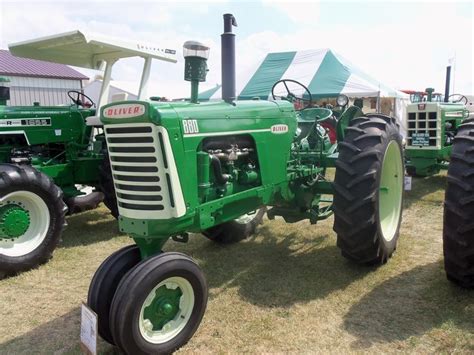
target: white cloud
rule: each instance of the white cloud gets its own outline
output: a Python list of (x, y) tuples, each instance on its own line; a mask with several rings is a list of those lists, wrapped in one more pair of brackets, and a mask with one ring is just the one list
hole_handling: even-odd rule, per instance
[(272, 7), (285, 14), (295, 23), (300, 24), (308, 24), (317, 23), (319, 18), (320, 10), (320, 6), (319, 2), (308, 0), (300, 0), (296, 1), (286, 0), (276, 0), (278, 1), (270, 0), (263, 0), (262, 3), (268, 7)]
[[(441, 91), (444, 87), (445, 67), (448, 59), (456, 52), (455, 84), (458, 91), (466, 94), (473, 93), (473, 18), (459, 13), (456, 7), (432, 5), (412, 23), (397, 19), (376, 27), (370, 27), (361, 20), (353, 26), (340, 25), (320, 26), (321, 5), (317, 3), (272, 2), (265, 0), (264, 4), (268, 11), (275, 10), (287, 15), (288, 23), (280, 24), (288, 29), (282, 35), (281, 27), (244, 36), (239, 34), (240, 29), (253, 26), (243, 18), (237, 18), (240, 27), (236, 29), (237, 51), (237, 73), (253, 71), (268, 52), (328, 47), (336, 51), (372, 76), (396, 88), (419, 89), (432, 86)], [(0, 47), (5, 48), (8, 43), (76, 29), (83, 29), (108, 35), (154, 43), (158, 46), (177, 49), (179, 56), (178, 64), (155, 62), (152, 69), (150, 94), (173, 96), (185, 96), (189, 91), (189, 83), (183, 81), (183, 61), (181, 57), (181, 46), (187, 39), (197, 39), (212, 47), (209, 61), (208, 86), (220, 82), (220, 26), (205, 36), (196, 36), (197, 29), (190, 26), (175, 26), (173, 21), (186, 11), (194, 13), (205, 18), (211, 7), (220, 5), (213, 2), (203, 3), (199, 0), (171, 2), (155, 1), (123, 2), (114, 0), (102, 2), (98, 5), (83, 1), (79, 7), (77, 2), (54, 1), (42, 2), (25, 1), (5, 2), (0, 0)], [(113, 74), (115, 80), (139, 80), (143, 61), (139, 59), (131, 59), (118, 62)]]
[[(325, 27), (319, 25), (315, 22), (302, 22), (298, 29), (284, 34), (268, 31), (253, 34), (245, 38), (240, 38), (238, 43), (239, 53), (247, 53), (238, 57), (238, 64), (243, 68), (256, 66), (261, 58), (268, 52), (323, 48), (331, 48), (349, 60), (357, 67), (386, 84), (399, 89), (408, 89), (421, 90), (432, 85), (438, 91), (444, 91), (445, 72), (448, 59), (456, 52), (456, 62), (454, 71), (455, 91), (467, 94), (474, 94), (473, 65), (474, 61), (473, 46), (473, 18), (459, 12), (455, 6), (438, 6), (434, 4), (418, 16), (415, 23), (407, 23), (401, 19), (392, 21), (375, 27), (365, 26), (362, 19), (356, 26), (349, 27), (344, 25)], [(308, 5), (284, 2), (275, 4), (281, 9), (293, 5), (293, 9), (302, 10)], [(290, 10), (287, 14), (290, 19), (305, 18), (305, 15), (294, 15)]]

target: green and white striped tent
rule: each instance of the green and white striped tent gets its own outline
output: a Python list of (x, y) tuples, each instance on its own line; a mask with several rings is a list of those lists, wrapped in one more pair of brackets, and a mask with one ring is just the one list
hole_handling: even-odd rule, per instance
[[(400, 123), (402, 136), (406, 136), (406, 109), (410, 95), (394, 89), (373, 78), (356, 67), (343, 57), (329, 49), (317, 49), (312, 50), (271, 53), (267, 55), (256, 70), (246, 73), (237, 71), (236, 90), (239, 99), (251, 99), (257, 97), (261, 99), (271, 99), (271, 90), (274, 83), (281, 79), (292, 79), (298, 81), (307, 87), (314, 99), (336, 97), (341, 93), (353, 98), (379, 98), (384, 97), (393, 98), (394, 102), (392, 113)], [(216, 85), (215, 87), (202, 92), (198, 95), (201, 101), (221, 99), (221, 85)]]
[[(340, 94), (344, 94), (350, 97), (382, 97), (405, 98), (407, 95), (387, 86), (363, 72), (341, 56), (329, 49), (317, 49), (311, 50), (271, 53), (267, 55), (255, 72), (245, 73), (237, 73), (237, 93), (239, 99), (251, 99), (257, 97), (264, 99), (270, 98), (272, 85), (280, 79), (292, 79), (300, 82), (308, 88), (314, 98), (320, 98), (335, 97)], [(201, 100), (221, 99), (221, 88), (216, 86), (215, 88), (202, 92), (200, 96)]]
[(221, 89), (221, 85), (217, 84), (216, 83), (215, 87), (208, 89), (199, 93), (198, 96), (198, 100), (201, 101), (209, 101), (214, 94)]

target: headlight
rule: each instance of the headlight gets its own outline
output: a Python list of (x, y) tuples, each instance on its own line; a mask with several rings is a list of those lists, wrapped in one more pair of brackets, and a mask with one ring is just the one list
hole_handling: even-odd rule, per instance
[(338, 96), (336, 100), (338, 106), (342, 107), (347, 105), (349, 101), (349, 98), (345, 95), (342, 94)]

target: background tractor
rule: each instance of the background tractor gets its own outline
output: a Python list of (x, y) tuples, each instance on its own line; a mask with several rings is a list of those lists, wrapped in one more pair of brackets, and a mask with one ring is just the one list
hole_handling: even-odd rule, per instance
[[(333, 115), (326, 109), (310, 107), (311, 92), (298, 96), (290, 89), (283, 95), (273, 91), (274, 100), (237, 101), (235, 93), (235, 36), (231, 31), (236, 19), (230, 14), (225, 14), (222, 38), (222, 65), (223, 101), (197, 103), (198, 84), (205, 80), (209, 48), (197, 42), (185, 42), (185, 80), (191, 81), (191, 102), (167, 103), (128, 101), (106, 105), (101, 111), (118, 205), (120, 230), (130, 235), (136, 244), (117, 251), (104, 261), (94, 275), (89, 289), (88, 304), (98, 315), (98, 327), (100, 335), (129, 354), (168, 353), (180, 347), (190, 339), (201, 322), (207, 304), (208, 290), (204, 275), (196, 262), (182, 253), (162, 252), (163, 245), (170, 239), (183, 242), (188, 241), (188, 233), (202, 233), (216, 243), (237, 242), (252, 233), (268, 207), (268, 218), (282, 217), (288, 223), (306, 220), (313, 224), (334, 214), (334, 228), (342, 255), (357, 263), (379, 265), (387, 262), (396, 248), (402, 212), (403, 163), (401, 138), (395, 118), (377, 114), (364, 115), (358, 107), (349, 107), (341, 114), (337, 123), (337, 144), (331, 144), (327, 132), (320, 124)], [(326, 170), (332, 167), (336, 169), (334, 182), (327, 179)], [(289, 84), (289, 79), (279, 84)]]
[(450, 69), (448, 66), (446, 80), (446, 89), (444, 97), (438, 93), (434, 93), (434, 88), (427, 88), (424, 92), (404, 91), (410, 94), (411, 103), (407, 107), (407, 141), (405, 149), (406, 163), (407, 174), (414, 176), (427, 176), (436, 174), (442, 169), (447, 169), (451, 154), (453, 141), (459, 127), (464, 120), (469, 117), (469, 112), (466, 108), (468, 100), (465, 96), (457, 94), (449, 95)]
[[(105, 196), (105, 203), (116, 217), (117, 213), (114, 192), (110, 192), (100, 186), (111, 179), (107, 164), (101, 167), (106, 147), (100, 121), (96, 115), (97, 110), (107, 102), (112, 65), (121, 58), (136, 56), (145, 57), (145, 64), (139, 96), (144, 97), (152, 58), (175, 62), (174, 51), (147, 47), (140, 44), (86, 35), (77, 31), (57, 35), (10, 45), (10, 50), (14, 55), (66, 64), (97, 70), (106, 64), (102, 88), (97, 106), (92, 100), (80, 91), (68, 91), (72, 105), (56, 106), (41, 106), (41, 102), (30, 106), (8, 107), (9, 87), (0, 83), (0, 274), (10, 274), (30, 269), (48, 260), (59, 241), (65, 222), (65, 214), (79, 212), (96, 207)], [(96, 190), (87, 195), (78, 189), (78, 185), (92, 187)]]

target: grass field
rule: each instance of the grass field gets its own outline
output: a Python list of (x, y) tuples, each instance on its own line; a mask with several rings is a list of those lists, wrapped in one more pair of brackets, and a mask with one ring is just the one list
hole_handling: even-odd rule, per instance
[[(286, 225), (283, 221), (265, 221), (254, 238), (233, 246), (219, 247), (200, 235), (191, 236), (189, 244), (169, 242), (164, 249), (181, 251), (194, 257), (204, 269), (210, 288), (208, 308), (200, 327), (190, 342), (179, 351), (184, 353), (273, 352), (329, 352), (334, 353), (359, 352), (474, 353), (474, 291), (463, 290), (450, 284), (445, 277), (442, 260), (442, 206), (446, 177), (442, 175), (413, 181), (413, 191), (406, 193), (404, 216), (397, 252), (387, 265), (376, 269), (354, 265), (340, 256), (332, 229), (332, 218), (314, 227), (307, 222)], [(80, 303), (85, 301), (90, 280), (98, 265), (112, 252), (130, 243), (130, 239), (118, 233), (116, 222), (102, 209), (67, 218), (69, 226), (51, 262), (27, 273), (0, 281), (0, 354), (33, 353), (79, 353)], [(113, 354), (115, 350), (104, 342), (100, 342), (100, 353)]]

